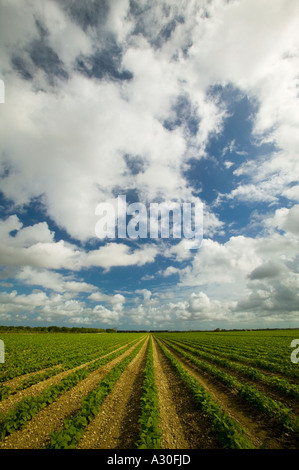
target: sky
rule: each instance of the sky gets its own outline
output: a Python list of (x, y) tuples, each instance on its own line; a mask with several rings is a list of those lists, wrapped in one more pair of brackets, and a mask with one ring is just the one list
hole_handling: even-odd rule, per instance
[[(299, 313), (299, 74), (299, 0), (39, 0), (0, 0), (0, 223), (0, 325), (81, 326), (103, 328), (192, 330), (298, 327)], [(119, 195), (126, 196), (127, 204), (140, 203), (148, 209), (152, 203), (186, 203), (201, 206), (203, 215), (203, 241), (197, 249), (186, 249), (184, 238), (98, 237), (95, 228), (100, 219), (95, 210), (100, 203), (114, 204)]]

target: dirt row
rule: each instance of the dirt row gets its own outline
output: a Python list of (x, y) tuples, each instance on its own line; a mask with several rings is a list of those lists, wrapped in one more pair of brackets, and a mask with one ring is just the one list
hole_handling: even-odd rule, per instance
[(292, 434), (284, 430), (273, 420), (263, 415), (256, 409), (245, 402), (235, 391), (230, 389), (216, 379), (211, 376), (206, 372), (199, 369), (192, 363), (181, 356), (169, 346), (166, 346), (169, 350), (181, 363), (184, 367), (210, 394), (216, 403), (218, 403), (230, 417), (240, 424), (249, 440), (258, 448), (263, 447), (270, 449), (297, 448), (298, 443)]
[(107, 396), (102, 405), (99, 413), (96, 417), (85, 430), (85, 433), (77, 448), (82, 449), (121, 449), (134, 448), (138, 439), (139, 431), (138, 420), (141, 412), (140, 405), (140, 400), (142, 393), (142, 387), (144, 376), (144, 370), (146, 363), (146, 356), (149, 338), (148, 338), (141, 350), (125, 370), (116, 384), (112, 392)]
[[(138, 354), (122, 374), (111, 393), (103, 402), (100, 412), (93, 422), (86, 428), (85, 433), (78, 446), (79, 449), (135, 449), (139, 434), (140, 398), (141, 398), (148, 339)], [(176, 449), (217, 448), (217, 442), (209, 430), (204, 419), (199, 414), (185, 387), (178, 381), (177, 376), (161, 351), (154, 341), (154, 361), (156, 378), (159, 394), (163, 448)], [(92, 390), (109, 370), (131, 352), (132, 348), (124, 354), (91, 375), (50, 405), (34, 416), (24, 429), (15, 432), (0, 442), (0, 449), (31, 449), (42, 448), (47, 445), (49, 433), (60, 428), (65, 418), (77, 410), (83, 397)]]
[[(94, 389), (103, 377), (117, 364), (128, 355), (136, 347), (136, 343), (124, 353), (107, 364), (93, 372), (85, 379), (80, 382), (70, 390), (65, 393), (54, 402), (43, 409), (33, 417), (23, 429), (19, 430), (8, 436), (4, 440), (0, 441), (0, 449), (35, 449), (43, 447), (47, 444), (49, 433), (60, 428), (65, 418), (76, 411), (80, 407), (81, 399)], [(53, 380), (47, 381), (46, 387), (50, 384), (56, 383), (63, 377), (59, 374), (60, 377), (54, 376)], [(36, 386), (26, 389), (27, 395), (37, 394)], [(12, 400), (14, 396), (10, 397), (10, 407), (13, 406)], [(45, 389), (45, 383), (40, 384), (41, 389)], [(77, 368), (67, 372), (68, 374)], [(30, 392), (33, 387), (33, 393)]]
[[(139, 433), (140, 401), (149, 337), (137, 355), (123, 373), (112, 391), (104, 401), (99, 413), (92, 423), (86, 427), (84, 435), (78, 446), (79, 449), (135, 449)], [(193, 399), (155, 340), (153, 344), (155, 375), (158, 391), (161, 422), (161, 443), (163, 449), (218, 449), (219, 445), (205, 417), (195, 406)], [(15, 432), (0, 443), (0, 448), (29, 449), (41, 448), (47, 445), (49, 433), (60, 428), (64, 419), (79, 408), (82, 397), (91, 391), (111, 368), (131, 352), (132, 348), (115, 360), (91, 374), (71, 390), (36, 415), (23, 430)], [(290, 436), (282, 435), (280, 430), (268, 420), (264, 420), (233, 393), (229, 391), (206, 374), (202, 373), (171, 350), (181, 363), (205, 388), (227, 413), (245, 429), (248, 438), (258, 447), (266, 443), (268, 448), (292, 448), (295, 444)]]
[[(196, 407), (192, 397), (154, 339), (153, 346), (156, 385), (158, 389), (161, 427), (161, 444), (163, 449), (219, 449), (219, 444), (206, 419)], [(112, 392), (105, 401), (98, 416), (88, 428), (83, 439), (78, 448), (119, 449), (135, 448), (139, 428), (138, 419), (140, 415), (140, 400), (145, 362), (145, 351), (143, 350), (136, 358), (122, 375)], [(263, 418), (234, 393), (191, 365), (172, 350), (172, 354), (181, 362), (187, 371), (201, 383), (214, 399), (225, 411), (228, 415), (242, 426), (247, 436), (256, 447), (266, 446), (275, 449), (292, 447), (296, 445), (292, 437), (284, 433), (274, 424)]]
[[(283, 391), (276, 389), (268, 383), (261, 381), (252, 379), (242, 372), (227, 368), (218, 364), (216, 364), (212, 361), (207, 359), (202, 359), (207, 363), (213, 366), (216, 366), (218, 369), (230, 374), (230, 375), (234, 377), (241, 382), (246, 381), (247, 384), (252, 385), (259, 391), (274, 400), (279, 401), (289, 408), (292, 409), (295, 414), (299, 415), (299, 404), (298, 399), (290, 395), (286, 395)], [(289, 380), (286, 376), (284, 376), (272, 373), (265, 373), (265, 371), (258, 368), (256, 369), (259, 370), (265, 375), (269, 375), (283, 378)], [(290, 383), (295, 383), (295, 381), (290, 381)], [(243, 363), (238, 363), (241, 365)]]
[[(70, 374), (84, 367), (85, 367), (99, 359), (99, 358), (93, 359), (93, 360), (79, 365), (71, 369), (66, 370), (59, 373), (49, 378), (39, 382), (29, 387), (12, 394), (8, 397), (0, 402), (0, 414), (5, 414), (14, 407), (16, 403), (20, 402), (24, 397), (31, 396), (37, 396), (48, 387), (51, 385), (55, 385)], [(5, 386), (6, 385), (13, 389), (17, 387), (22, 380), (40, 373), (44, 372), (47, 369), (40, 370), (35, 373), (26, 374), (15, 378), (10, 381), (5, 382)], [(124, 348), (126, 345), (122, 345), (114, 350), (100, 357), (100, 358), (104, 358)]]
[(161, 439), (162, 448), (169, 449), (215, 449), (219, 447), (216, 439), (211, 432), (209, 427), (205, 419), (198, 411), (191, 396), (184, 385), (155, 341), (154, 342), (154, 361), (156, 385), (158, 389), (161, 423), (162, 438)]

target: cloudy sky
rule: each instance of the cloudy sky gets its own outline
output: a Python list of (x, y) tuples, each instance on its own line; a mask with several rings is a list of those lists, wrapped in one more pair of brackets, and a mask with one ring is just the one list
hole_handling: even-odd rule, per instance
[[(282, 327), (299, 327), (299, 157), (299, 0), (56, 0), (0, 0), (0, 77), (6, 89), (0, 105), (0, 261), (0, 325), (43, 325), (142, 328), (191, 329)], [(126, 195), (127, 203), (142, 202), (147, 208), (152, 202), (201, 203), (203, 208), (203, 241), (200, 249), (186, 250), (183, 239), (117, 238), (98, 239), (95, 232), (97, 204), (115, 201), (118, 195)]]

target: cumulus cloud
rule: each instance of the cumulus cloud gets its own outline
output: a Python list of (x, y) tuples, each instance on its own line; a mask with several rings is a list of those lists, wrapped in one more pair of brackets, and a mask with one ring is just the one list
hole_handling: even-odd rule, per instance
[(299, 9), (297, 1), (277, 1), (270, 9), (265, 1), (253, 0), (230, 2), (214, 1), (207, 7), (210, 20), (205, 22), (201, 17), (193, 31), (201, 39), (194, 42), (189, 50), (190, 60), (188, 64), (192, 71), (189, 76), (197, 75), (205, 78), (208, 87), (211, 82), (230, 83), (244, 91), (250, 99), (258, 103), (257, 113), (252, 117), (253, 137), (260, 143), (274, 144), (277, 150), (270, 155), (241, 166), (234, 174), (246, 176), (228, 196), (249, 202), (275, 202), (282, 194), (293, 200), (297, 201), (297, 189), (289, 186), (298, 182), (299, 171), (296, 150), (298, 146), (298, 115), (297, 111), (298, 97), (297, 91), (298, 81), (297, 71), (298, 65), (298, 37), (296, 33), (298, 27)]
[(282, 274), (283, 271), (286, 271), (286, 266), (282, 263), (277, 262), (273, 261), (270, 260), (254, 269), (248, 276), (250, 280), (264, 279), (276, 277)]
[[(77, 271), (83, 268), (87, 268), (96, 266), (106, 269), (117, 266), (142, 265), (153, 261), (161, 249), (156, 245), (145, 245), (141, 248), (131, 248), (127, 245), (119, 243), (109, 243), (97, 249), (86, 251), (78, 247), (74, 244), (68, 243), (63, 240), (54, 241), (54, 233), (49, 230), (46, 223), (36, 224), (32, 226), (23, 227), (18, 217), (14, 215), (0, 222), (0, 230), (2, 234), (2, 244), (0, 247), (0, 260), (3, 265), (12, 266), (22, 266), (26, 265), (49, 269), (69, 269)], [(10, 234), (15, 231), (14, 235)]]
[(274, 217), (272, 222), (274, 226), (283, 231), (297, 235), (299, 234), (299, 205), (295, 205), (290, 208), (285, 208), (277, 209)]
[(54, 241), (54, 233), (50, 231), (46, 223), (35, 224), (32, 226), (24, 227), (17, 216), (13, 215), (1, 221), (0, 228), (2, 236), (1, 239), (0, 254), (1, 264), (9, 266), (23, 266), (27, 265), (32, 266), (49, 269), (56, 269), (67, 268), (76, 270), (82, 261), (82, 252), (76, 247), (61, 240), (57, 242)]
[[(246, 319), (278, 317), (279, 309), (289, 317), (297, 313), (298, 204), (298, 49), (299, 5), (297, 0), (278, 0), (270, 4), (265, 0), (203, 0), (134, 2), (115, 0), (107, 2), (46, 0), (38, 4), (32, 0), (16, 1), (0, 0), (1, 79), (5, 81), (5, 105), (1, 104), (0, 157), (1, 194), (6, 215), (0, 223), (0, 243), (1, 278), (25, 286), (27, 293), (14, 288), (11, 293), (1, 292), (1, 319), (13, 314), (21, 321), (32, 308), (40, 322), (66, 318), (74, 322), (115, 324), (128, 321), (141, 325), (175, 325), (178, 321), (201, 322)], [(217, 175), (206, 173), (211, 189), (204, 206), (204, 240), (199, 251), (185, 250), (183, 240), (176, 243), (150, 241), (141, 244), (109, 239), (100, 244), (95, 236), (97, 203), (110, 201), (118, 194), (128, 194), (142, 202), (163, 201), (198, 201), (206, 196), (204, 176), (199, 171), (193, 176), (191, 163), (203, 160), (209, 165), (214, 162)], [(133, 308), (126, 311), (127, 298), (112, 288), (105, 294), (94, 278), (85, 279), (85, 273), (96, 267), (105, 274), (118, 267), (143, 270), (132, 295)], [(252, 152), (235, 136), (223, 134), (232, 110), (221, 94), (228, 90), (246, 98), (251, 107), (246, 119)], [(257, 235), (248, 221), (240, 231), (242, 207), (247, 212), (254, 206), (259, 213), (261, 232)], [(156, 282), (155, 275), (144, 272), (147, 265), (155, 263), (157, 276), (163, 276), (163, 289), (144, 289), (141, 281)], [(33, 222), (27, 209), (35, 199), (42, 203), (45, 218)], [(212, 144), (216, 140), (220, 146), (216, 155)], [(241, 205), (237, 215), (232, 214), (236, 203)], [(173, 281), (173, 273), (179, 280), (178, 284), (166, 284)], [(233, 237), (230, 230), (232, 223), (236, 226)], [(59, 229), (50, 230), (50, 222)], [(228, 175), (229, 182), (219, 181)]]
[(72, 276), (64, 276), (61, 274), (50, 270), (44, 269), (39, 269), (33, 268), (29, 266), (25, 266), (18, 271), (15, 276), (16, 280), (20, 281), (27, 285), (38, 286), (58, 292), (68, 292), (72, 293), (77, 294), (81, 292), (92, 292), (98, 289), (97, 287), (91, 284), (87, 283), (83, 281), (77, 281), (72, 279)]
[(106, 325), (114, 326), (118, 324), (122, 316), (122, 305), (123, 299), (111, 300), (112, 308), (108, 308), (100, 303), (91, 308), (85, 301), (71, 298), (67, 294), (53, 293), (48, 295), (42, 291), (36, 290), (29, 294), (20, 294), (15, 290), (9, 293), (5, 292), (0, 292), (0, 318), (6, 321), (15, 321), (26, 322), (34, 319), (35, 322), (65, 323), (90, 325), (102, 323)]
[(141, 248), (132, 249), (128, 245), (117, 243), (109, 243), (97, 250), (93, 250), (87, 253), (86, 258), (83, 264), (84, 267), (99, 266), (108, 269), (114, 266), (126, 266), (135, 265), (140, 266), (154, 261), (160, 250), (158, 246), (152, 245), (146, 245)]
[[(185, 121), (190, 117), (188, 112), (179, 126), (169, 128), (164, 124), (170, 116), (178, 111), (178, 102), (182, 97), (190, 101), (189, 92), (182, 85), (183, 77), (181, 62), (174, 61), (167, 50), (153, 48), (147, 37), (134, 35), (129, 48), (119, 43), (119, 64), (130, 71), (132, 78), (128, 80), (97, 80), (97, 68), (89, 73), (77, 66), (88, 56), (93, 66), (97, 67), (96, 56), (92, 55), (102, 40), (94, 24), (90, 30), (82, 28), (81, 9), (76, 10), (73, 4), (65, 11), (57, 3), (47, 0), (43, 14), (32, 2), (27, 5), (24, 22), (16, 37), (4, 32), (6, 45), (5, 54), (7, 65), (7, 97), (4, 112), (4, 123), (1, 127), (1, 146), (5, 151), (4, 168), (10, 168), (2, 182), (2, 192), (18, 204), (28, 203), (32, 197), (42, 197), (49, 216), (72, 236), (80, 240), (94, 237), (95, 216), (94, 211), (97, 203), (111, 197), (116, 188), (135, 188), (142, 199), (151, 200), (158, 196), (164, 198), (187, 199), (193, 196), (180, 168), (192, 146), (187, 146), (189, 135), (186, 131)], [(215, 131), (218, 114), (217, 106), (199, 91), (194, 105), (197, 114), (198, 130), (194, 138), (200, 140), (195, 145), (195, 153), (200, 150), (210, 132)], [(105, 30), (114, 29), (121, 19), (130, 26), (132, 21), (126, 13), (128, 6), (113, 1)], [(125, 155), (139, 156), (145, 163), (144, 170), (132, 176), (125, 162)], [(22, 54), (9, 65), (17, 70), (18, 76), (8, 67), (13, 49)], [(15, 7), (6, 5), (6, 14), (19, 21), (19, 17), (14, 15)], [(27, 45), (20, 52), (19, 44), (23, 37)], [(156, 3), (152, 10), (154, 16), (161, 8)], [(109, 65), (101, 57), (100, 64), (102, 68)], [(47, 83), (55, 75), (55, 87)], [(47, 60), (53, 62), (46, 68)], [(79, 24), (74, 23), (73, 18), (77, 19)]]
[(114, 326), (118, 324), (121, 317), (120, 311), (116, 309), (117, 310), (112, 310), (108, 309), (102, 305), (98, 305), (93, 309), (92, 314), (93, 318), (94, 316), (94, 320), (102, 323), (107, 324)]
[(124, 296), (122, 294), (118, 294), (110, 295), (97, 291), (98, 292), (92, 293), (89, 297), (89, 299), (95, 302), (101, 302), (108, 303), (112, 306), (114, 311), (116, 311), (120, 312), (123, 308), (123, 304), (124, 304), (126, 300)]

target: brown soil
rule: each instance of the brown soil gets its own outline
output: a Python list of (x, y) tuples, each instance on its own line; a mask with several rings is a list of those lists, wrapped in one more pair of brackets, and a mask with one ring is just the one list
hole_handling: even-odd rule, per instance
[[(58, 384), (61, 380), (71, 373), (82, 368), (95, 361), (100, 358), (97, 358), (91, 361), (80, 365), (74, 368), (57, 374), (45, 380), (31, 386), (23, 390), (16, 392), (0, 402), (0, 414), (5, 414), (11, 409), (26, 396), (37, 396), (49, 386)], [(99, 357), (106, 357), (115, 352), (125, 347), (126, 346), (122, 346), (104, 355)], [(22, 375), (22, 379), (26, 378), (33, 374)], [(7, 382), (8, 386), (10, 384)]]
[[(162, 449), (216, 449), (220, 447), (215, 435), (212, 433), (207, 419), (195, 405), (192, 397), (154, 338), (153, 345), (155, 375), (159, 398), (161, 437)], [(139, 433), (140, 402), (148, 342), (148, 338), (140, 351), (120, 377), (111, 393), (105, 399), (98, 415), (90, 425), (86, 427), (85, 433), (79, 444), (77, 449), (135, 449)], [(0, 442), (0, 449), (35, 449), (44, 447), (49, 441), (49, 434), (61, 428), (64, 419), (79, 409), (82, 398), (95, 388), (104, 376), (136, 347), (135, 345), (105, 366), (90, 374), (87, 378), (65, 393), (53, 403), (42, 410), (21, 430), (15, 432)], [(229, 389), (206, 373), (197, 368), (167, 346), (167, 347), (183, 366), (210, 394), (229, 416), (242, 426), (247, 436), (257, 448), (265, 444), (268, 449), (297, 448), (294, 439), (270, 420), (265, 419), (261, 414), (248, 405), (233, 391)], [(37, 395), (47, 386), (58, 381), (72, 371), (67, 371), (8, 398), (0, 404), (0, 410), (8, 410), (25, 395)]]
[[(84, 436), (78, 445), (77, 449), (135, 449), (138, 438), (139, 427), (138, 420), (140, 413), (140, 398), (142, 393), (143, 373), (146, 361), (146, 344), (124, 372), (111, 393), (105, 400), (98, 415), (87, 428)], [(208, 427), (204, 418), (200, 415), (186, 389), (168, 363), (163, 354), (154, 343), (154, 357), (156, 384), (159, 391), (159, 401), (161, 417), (162, 437), (162, 447), (170, 449), (217, 448), (217, 444)]]
[[(289, 408), (292, 409), (295, 414), (299, 414), (299, 403), (297, 398), (287, 395), (281, 391), (278, 390), (272, 385), (257, 379), (256, 381), (252, 379), (245, 374), (240, 371), (229, 369), (229, 370), (225, 367), (215, 363), (209, 360), (204, 358), (204, 361), (231, 375), (241, 382), (245, 382), (249, 384), (254, 386), (258, 390), (274, 400), (279, 401)], [(291, 383), (295, 383), (295, 381), (292, 382), (291, 379), (281, 374), (275, 374), (270, 372), (266, 372), (257, 367), (256, 369), (261, 371), (265, 375), (274, 377), (283, 378)], [(238, 362), (239, 366), (243, 363)]]
[(47, 368), (39, 370), (38, 371), (25, 374), (18, 376), (3, 383), (3, 385), (7, 386), (14, 392), (16, 388), (20, 385), (23, 380), (33, 377), (41, 373), (43, 373), (53, 368), (57, 368), (58, 370), (63, 366), (60, 364)]
[(286, 432), (272, 420), (265, 417), (253, 407), (251, 407), (238, 396), (236, 392), (228, 388), (212, 377), (207, 372), (201, 370), (174, 351), (171, 347), (166, 346), (171, 352), (181, 363), (188, 372), (209, 392), (212, 397), (223, 409), (223, 410), (243, 428), (248, 439), (258, 448), (264, 446), (269, 449), (296, 448), (296, 443), (294, 438)]
[(134, 449), (138, 440), (139, 430), (138, 420), (141, 412), (140, 407), (140, 400), (142, 393), (142, 388), (148, 341), (148, 339), (140, 351), (123, 373), (112, 391), (103, 402), (101, 409), (98, 415), (86, 429), (85, 433), (77, 448), (80, 449)]
[(110, 370), (133, 350), (136, 345), (134, 345), (123, 354), (92, 373), (84, 380), (65, 393), (54, 402), (42, 410), (30, 420), (24, 429), (16, 431), (0, 442), (0, 449), (36, 449), (44, 446), (48, 441), (48, 437), (50, 433), (59, 428), (62, 424), (64, 419), (79, 408), (82, 398), (95, 388), (99, 382)]
[(206, 420), (195, 406), (192, 398), (184, 385), (175, 372), (155, 341), (154, 342), (154, 358), (156, 385), (158, 389), (162, 435), (161, 440), (162, 448), (167, 449), (215, 449), (219, 447), (218, 443), (210, 431), (209, 426)]
[[(254, 380), (239, 371), (235, 371), (221, 366), (210, 361), (206, 361), (221, 370), (231, 375), (241, 382), (243, 383), (245, 382), (250, 385), (252, 385), (258, 390), (264, 394), (268, 397), (283, 404), (294, 412), (294, 414), (299, 414), (299, 403), (297, 398), (287, 395), (281, 391), (277, 390), (272, 385), (259, 380)], [(270, 374), (273, 376), (279, 377), (278, 375)], [(264, 375), (266, 375), (264, 372), (263, 370)], [(286, 377), (283, 378), (286, 379)]]

